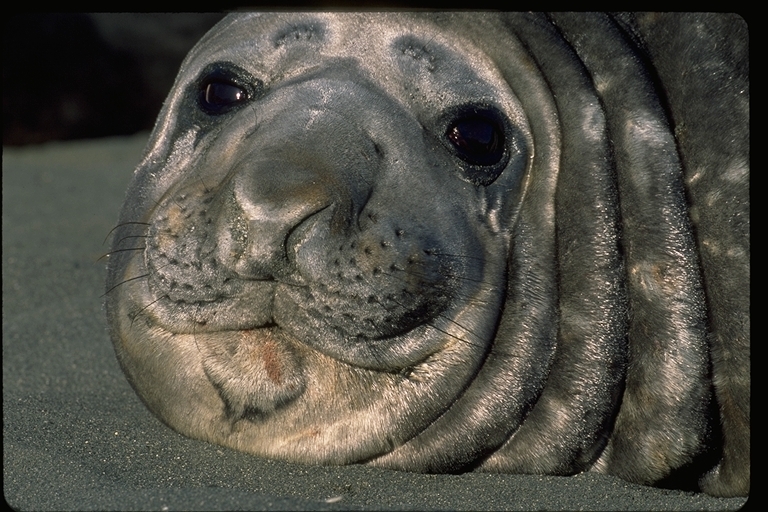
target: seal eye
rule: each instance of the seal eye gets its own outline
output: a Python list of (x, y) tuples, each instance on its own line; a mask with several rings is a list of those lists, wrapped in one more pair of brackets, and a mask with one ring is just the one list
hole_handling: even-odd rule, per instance
[(214, 116), (225, 114), (261, 97), (264, 92), (264, 85), (262, 81), (254, 77), (246, 70), (231, 62), (216, 62), (207, 66), (203, 71), (196, 82), (192, 83), (191, 97), (195, 99), (198, 108), (207, 115)]
[(497, 164), (504, 155), (504, 139), (503, 132), (496, 121), (480, 116), (473, 116), (459, 119), (451, 124), (446, 133), (447, 137), (457, 151), (459, 158), (473, 165), (482, 166), (489, 166)]
[(216, 77), (212, 77), (201, 84), (200, 104), (203, 109), (210, 114), (222, 114), (247, 101), (249, 98), (247, 91), (231, 82)]
[(232, 84), (221, 82), (212, 82), (207, 85), (205, 89), (205, 101), (207, 105), (214, 105), (218, 107), (229, 106), (238, 103), (247, 99), (247, 93), (242, 89)]

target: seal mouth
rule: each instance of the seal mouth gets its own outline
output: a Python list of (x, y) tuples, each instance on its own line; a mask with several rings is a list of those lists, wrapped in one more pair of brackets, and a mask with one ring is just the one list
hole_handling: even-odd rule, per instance
[[(455, 257), (442, 255), (438, 244), (428, 237), (414, 235), (400, 228), (390, 229), (383, 223), (367, 222), (360, 232), (336, 234), (329, 208), (302, 220), (279, 241), (259, 238), (258, 252), (271, 247), (265, 259), (254, 259), (248, 249), (252, 226), (237, 215), (219, 224), (209, 208), (214, 191), (189, 189), (174, 195), (160, 207), (149, 230), (146, 251), (136, 264), (147, 270), (147, 291), (143, 307), (156, 325), (173, 334), (196, 334), (278, 327), (321, 353), (353, 366), (390, 372), (416, 364), (444, 345), (446, 326), (436, 327), (458, 314), (451, 310), (458, 288), (468, 286), (460, 278), (464, 269)], [(241, 274), (241, 261), (261, 263), (261, 271), (254, 276)]]
[[(297, 343), (304, 344), (340, 361), (362, 368), (389, 371), (399, 371), (423, 360), (439, 348), (435, 343), (436, 334), (444, 334), (434, 323), (441, 317), (449, 318), (450, 314), (441, 303), (425, 301), (423, 297), (372, 299), (361, 300), (357, 297), (343, 297), (303, 285), (285, 283), (274, 280), (244, 280), (239, 285), (239, 292), (232, 296), (219, 296), (215, 300), (191, 302), (175, 300), (166, 294), (151, 301), (133, 314), (131, 321), (143, 313), (151, 317), (151, 323), (173, 334), (203, 335), (250, 331), (268, 333), (280, 331), (287, 334)], [(152, 282), (150, 278), (149, 289), (151, 293)]]
[[(259, 281), (241, 281), (238, 292), (232, 295), (219, 295), (211, 299), (191, 302), (175, 300), (167, 294), (153, 294), (157, 297), (141, 309), (148, 310), (154, 322), (166, 330), (175, 334), (193, 334), (206, 332), (253, 329), (273, 324), (271, 308), (277, 282), (261, 280)], [(152, 294), (153, 282), (150, 272), (149, 290)], [(249, 311), (246, 316), (242, 311)], [(256, 303), (260, 307), (253, 307)]]

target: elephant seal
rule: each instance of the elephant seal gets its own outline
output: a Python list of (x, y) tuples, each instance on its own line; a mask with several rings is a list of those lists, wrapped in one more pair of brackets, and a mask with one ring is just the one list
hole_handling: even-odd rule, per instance
[(360, 463), (421, 472), (490, 471), (566, 475), (588, 470), (615, 475), (636, 483), (702, 490), (718, 496), (747, 495), (749, 478), (748, 33), (739, 16), (461, 13), (233, 14), (211, 30), (186, 58), (128, 190), (108, 267), (106, 308), (117, 356), (130, 382), (150, 410), (179, 433), (262, 456), (322, 464)]

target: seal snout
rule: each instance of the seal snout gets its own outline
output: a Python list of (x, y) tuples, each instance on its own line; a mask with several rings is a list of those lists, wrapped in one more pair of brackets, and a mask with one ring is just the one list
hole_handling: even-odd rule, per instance
[[(227, 203), (220, 216), (225, 226), (219, 229), (225, 232), (216, 236), (232, 242), (219, 245), (219, 251), (222, 258), (229, 258), (229, 262), (238, 275), (247, 279), (297, 279), (290, 258), (289, 236), (301, 225), (308, 222), (319, 213), (333, 205), (334, 199), (325, 183), (313, 170), (283, 162), (261, 161), (247, 163), (232, 179)], [(237, 236), (238, 251), (227, 250), (235, 240)]]

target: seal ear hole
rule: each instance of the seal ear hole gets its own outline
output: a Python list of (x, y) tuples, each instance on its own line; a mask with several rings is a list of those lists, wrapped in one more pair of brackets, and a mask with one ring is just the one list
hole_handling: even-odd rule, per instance
[(216, 63), (205, 68), (197, 84), (197, 102), (202, 111), (210, 115), (219, 115), (227, 113), (247, 103), (251, 100), (261, 95), (263, 88), (263, 82), (253, 77), (243, 69), (230, 63)]

